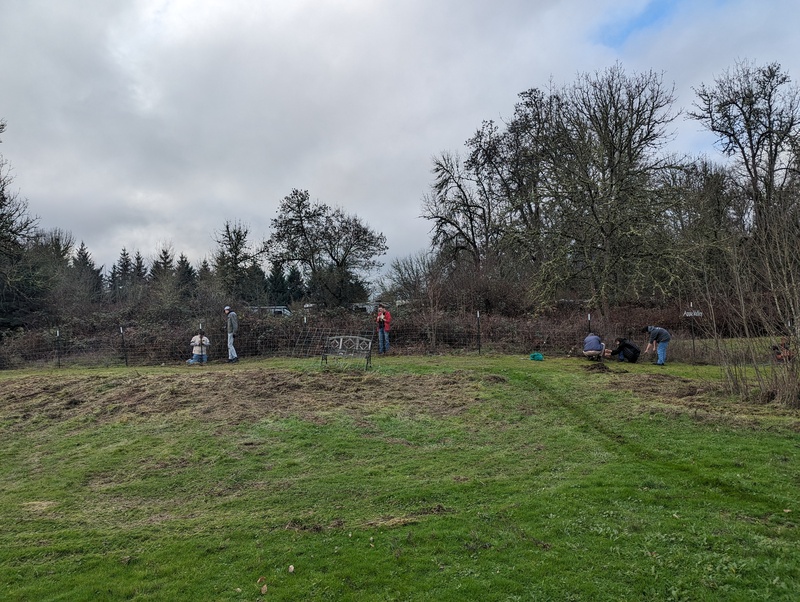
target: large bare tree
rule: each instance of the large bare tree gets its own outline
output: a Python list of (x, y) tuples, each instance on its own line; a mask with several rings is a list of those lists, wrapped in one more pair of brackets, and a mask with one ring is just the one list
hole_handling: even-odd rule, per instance
[(696, 91), (695, 110), (688, 114), (717, 136), (718, 145), (723, 154), (731, 159), (740, 172), (741, 183), (751, 204), (753, 230), (757, 230), (770, 220), (768, 213), (777, 208), (782, 213), (780, 192), (797, 166), (796, 155), (800, 124), (800, 92), (777, 62), (758, 67), (750, 61), (742, 61), (716, 78), (713, 85), (702, 84)]
[(674, 97), (672, 88), (664, 84), (661, 74), (650, 72), (628, 75), (619, 64), (604, 71), (580, 76), (577, 82), (563, 91), (563, 101), (556, 116), (556, 134), (548, 148), (548, 186), (554, 205), (551, 221), (568, 252), (573, 275), (586, 283), (585, 287), (601, 310), (643, 295), (651, 295), (669, 284), (671, 277), (666, 259), (667, 241), (664, 236), (663, 218), (670, 209), (669, 198), (660, 194), (659, 173), (669, 165), (662, 153), (670, 137), (669, 126), (676, 116), (672, 109)]

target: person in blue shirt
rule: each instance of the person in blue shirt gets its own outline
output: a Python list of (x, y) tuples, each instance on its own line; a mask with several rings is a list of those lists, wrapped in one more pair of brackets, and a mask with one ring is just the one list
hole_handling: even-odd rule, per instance
[(605, 346), (600, 336), (594, 333), (590, 333), (584, 340), (583, 355), (590, 359), (601, 361), (604, 354)]

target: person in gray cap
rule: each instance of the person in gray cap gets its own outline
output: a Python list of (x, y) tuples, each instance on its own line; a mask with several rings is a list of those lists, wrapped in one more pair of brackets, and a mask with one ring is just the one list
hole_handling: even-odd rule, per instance
[(228, 363), (233, 363), (238, 362), (238, 356), (234, 345), (235, 337), (238, 331), (238, 318), (236, 313), (232, 310), (230, 306), (225, 306), (224, 311), (227, 317), (227, 329), (228, 359)]
[(666, 362), (668, 344), (671, 339), (671, 334), (665, 328), (653, 326), (647, 326), (642, 329), (642, 333), (648, 333), (649, 339), (647, 346), (644, 353), (647, 354), (651, 350), (656, 351), (657, 357), (655, 364), (660, 366), (664, 366)]

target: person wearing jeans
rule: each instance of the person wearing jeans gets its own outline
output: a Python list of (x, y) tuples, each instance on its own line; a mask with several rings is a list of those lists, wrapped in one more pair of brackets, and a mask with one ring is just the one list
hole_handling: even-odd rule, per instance
[(656, 365), (665, 365), (666, 361), (668, 344), (671, 339), (670, 333), (664, 328), (652, 326), (642, 328), (642, 332), (649, 333), (649, 339), (648, 344), (645, 350), (646, 355), (651, 349), (656, 351), (657, 357)]
[(207, 351), (210, 344), (209, 338), (205, 336), (204, 332), (201, 328), (196, 335), (191, 339), (190, 344), (192, 348), (192, 358), (186, 361), (188, 365), (197, 364), (203, 364), (207, 363), (207, 357), (208, 359)]
[(391, 326), (391, 322), (392, 318), (390, 313), (383, 304), (379, 304), (376, 321), (378, 332), (379, 354), (384, 354), (389, 352), (389, 333)]

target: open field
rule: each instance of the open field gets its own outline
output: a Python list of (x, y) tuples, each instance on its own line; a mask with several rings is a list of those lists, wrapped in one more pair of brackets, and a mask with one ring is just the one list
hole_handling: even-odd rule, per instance
[(0, 600), (242, 600), (575, 600), (800, 600), (800, 412), (773, 405), (745, 405), (725, 395), (713, 366), (599, 364), (568, 358), (533, 362), (521, 356), (377, 357), (373, 370), (320, 369), (319, 360), (270, 360), (192, 367), (0, 372)]

